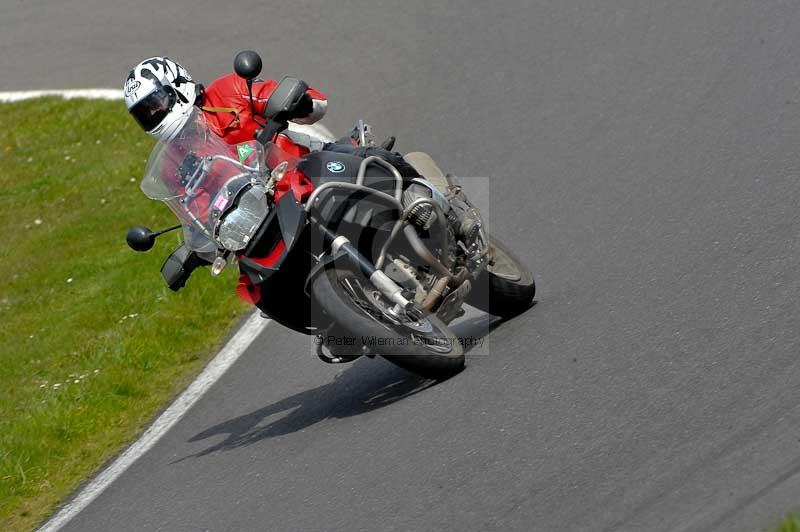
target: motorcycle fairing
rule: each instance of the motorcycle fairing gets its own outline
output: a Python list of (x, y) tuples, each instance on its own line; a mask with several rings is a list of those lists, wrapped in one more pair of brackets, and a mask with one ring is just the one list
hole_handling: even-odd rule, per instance
[(277, 203), (276, 210), (280, 225), (282, 236), (287, 250), (292, 249), (299, 235), (306, 223), (307, 219), (306, 211), (295, 201), (293, 197), (286, 195)]
[(256, 245), (249, 247), (239, 259), (241, 268), (250, 278), (253, 282), (259, 284), (265, 282), (280, 269), (286, 257), (290, 254), (306, 224), (306, 213), (291, 195), (285, 195), (278, 202), (272, 210), (253, 240)]

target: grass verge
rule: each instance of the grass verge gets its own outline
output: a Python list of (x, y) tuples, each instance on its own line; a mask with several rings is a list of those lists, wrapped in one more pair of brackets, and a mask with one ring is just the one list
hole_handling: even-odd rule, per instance
[(791, 514), (786, 516), (780, 524), (775, 530), (775, 532), (800, 532), (800, 514)]
[(60, 500), (135, 437), (160, 408), (192, 379), (246, 309), (233, 293), (234, 272), (212, 280), (206, 270), (198, 271), (183, 290), (175, 295), (166, 288), (159, 273), (161, 262), (180, 237), (163, 236), (152, 252), (138, 255), (128, 249), (123, 238), (128, 226), (139, 223), (158, 228), (175, 223), (166, 207), (143, 197), (137, 185), (152, 143), (128, 116), (121, 102), (45, 99), (0, 105), (0, 254), (0, 480), (0, 531), (28, 530), (43, 520)]

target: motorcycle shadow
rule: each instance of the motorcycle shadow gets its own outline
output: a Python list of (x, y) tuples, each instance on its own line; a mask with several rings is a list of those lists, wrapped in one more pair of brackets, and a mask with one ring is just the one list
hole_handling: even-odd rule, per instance
[[(287, 435), (301, 430), (328, 419), (343, 418), (364, 414), (387, 406), (437, 385), (436, 381), (419, 377), (382, 360), (360, 359), (335, 377), (333, 381), (288, 397), (244, 415), (230, 419), (207, 429), (190, 438), (188, 442), (196, 442), (222, 435), (224, 439), (206, 449), (171, 462), (178, 463), (190, 458), (198, 458), (220, 451), (226, 451), (248, 446), (274, 437)], [(487, 334), (499, 324), (496, 318), (486, 315), (468, 318), (455, 324), (453, 330), (461, 336), (475, 338)], [(288, 414), (264, 425), (266, 419), (284, 412)], [(471, 348), (465, 345), (466, 352)]]
[[(221, 435), (226, 435), (223, 440), (204, 450), (173, 462), (179, 462), (191, 457), (200, 457), (219, 451), (231, 450), (251, 445), (267, 439), (297, 432), (327, 419), (345, 418), (362, 414), (381, 408), (433, 386), (436, 382), (413, 375), (384, 361), (375, 361), (363, 359), (355, 362), (332, 381), (312, 389), (306, 390), (244, 415), (226, 421), (202, 431), (187, 441), (194, 442)], [(283, 412), (289, 412), (275, 421), (264, 424), (267, 418)]]

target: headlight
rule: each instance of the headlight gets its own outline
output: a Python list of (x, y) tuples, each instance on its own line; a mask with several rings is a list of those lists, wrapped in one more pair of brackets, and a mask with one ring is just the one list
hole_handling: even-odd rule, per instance
[(260, 185), (256, 185), (249, 188), (241, 194), (237, 206), (225, 215), (219, 226), (218, 239), (224, 248), (234, 252), (246, 246), (268, 214), (268, 208), (265, 189)]

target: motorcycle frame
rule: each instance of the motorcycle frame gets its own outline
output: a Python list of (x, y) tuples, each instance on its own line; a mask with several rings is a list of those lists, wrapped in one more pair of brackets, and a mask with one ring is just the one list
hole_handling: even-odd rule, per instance
[[(382, 270), (389, 249), (401, 232), (416, 256), (433, 271), (442, 282), (446, 281), (447, 285), (456, 286), (467, 278), (463, 275), (454, 275), (450, 268), (439, 260), (419, 236), (408, 220), (409, 213), (418, 205), (429, 204), (436, 210), (439, 223), (446, 224), (446, 217), (440, 205), (429, 198), (418, 199), (406, 208), (402, 206), (403, 178), (394, 166), (379, 157), (371, 156), (361, 161), (354, 182), (332, 181), (316, 186), (303, 205), (298, 203), (291, 194), (285, 195), (276, 205), (264, 225), (268, 225), (270, 219), (276, 216), (285, 248), (271, 265), (265, 265), (246, 255), (239, 258), (240, 266), (246, 267), (247, 273), (256, 284), (268, 286), (267, 290), (281, 286), (284, 276), (296, 276), (291, 268), (282, 269), (283, 264), (290, 256), (305, 228), (316, 227), (322, 234), (326, 251), (312, 259), (316, 264), (305, 270), (307, 274), (302, 281), (304, 296), (308, 298), (308, 287), (311, 281), (333, 262), (345, 260), (364, 274), (375, 288), (402, 308), (408, 308), (411, 302), (403, 296), (403, 288), (386, 275)], [(315, 215), (322, 211), (328, 200), (323, 202), (321, 195), (326, 191), (337, 189), (360, 193), (369, 196), (397, 212), (398, 216), (381, 248), (374, 264), (343, 236), (329, 229), (328, 225), (332, 220), (321, 220)], [(390, 174), (394, 181), (393, 189), (390, 194), (364, 185), (367, 170), (372, 165), (378, 166)], [(322, 324), (304, 324), (278, 318), (279, 322), (293, 329), (306, 334), (314, 334), (308, 327)], [(272, 301), (256, 304), (268, 314), (272, 315), (268, 308)], [(281, 272), (281, 282), (271, 280), (277, 272)], [(254, 243), (260, 238), (259, 231), (254, 239)]]
[[(418, 205), (429, 204), (437, 211), (437, 220), (446, 220), (445, 214), (438, 203), (430, 198), (420, 198), (404, 209), (401, 202), (403, 186), (402, 177), (394, 166), (382, 159), (372, 155), (362, 161), (357, 174), (355, 183), (335, 182), (325, 183), (314, 189), (307, 201), (304, 209), (309, 215), (314, 208), (320, 208), (319, 197), (324, 191), (337, 188), (371, 195), (382, 200), (393, 207), (399, 212), (399, 216), (392, 229), (389, 236), (383, 245), (373, 267), (378, 270), (382, 269), (388, 249), (403, 227), (408, 225), (408, 216)], [(440, 275), (449, 279), (453, 278), (451, 271), (436, 257), (419, 237), (414, 229), (410, 231), (404, 231), (407, 241), (420, 259), (432, 268)], [(366, 171), (370, 164), (376, 164), (391, 172), (395, 180), (395, 190), (393, 196), (364, 185)]]

